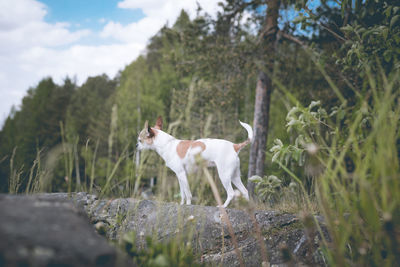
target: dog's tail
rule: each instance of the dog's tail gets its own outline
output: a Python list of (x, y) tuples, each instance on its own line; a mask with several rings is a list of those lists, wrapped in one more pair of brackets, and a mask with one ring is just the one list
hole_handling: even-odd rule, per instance
[(237, 153), (241, 152), (239, 151), (248, 144), (252, 142), (253, 138), (253, 131), (250, 125), (246, 123), (239, 121), (242, 126), (247, 130), (248, 134), (248, 138), (247, 140), (243, 142), (238, 144), (234, 144), (234, 149)]

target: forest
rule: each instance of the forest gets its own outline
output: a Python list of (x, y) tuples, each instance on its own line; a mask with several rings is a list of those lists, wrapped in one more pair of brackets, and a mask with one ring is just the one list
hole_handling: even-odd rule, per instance
[[(165, 131), (180, 139), (219, 138), (238, 143), (247, 139), (247, 132), (239, 125), (239, 120), (250, 124), (257, 129), (254, 143), (240, 152), (242, 181), (248, 187), (257, 208), (274, 209), (311, 216), (318, 214), (325, 218), (331, 241), (325, 241), (322, 251), (329, 266), (393, 266), (400, 263), (400, 104), (400, 2), (395, 0), (376, 1), (372, 0), (321, 0), (318, 5), (310, 5), (311, 1), (275, 0), (228, 0), (221, 4), (222, 10), (215, 18), (203, 12), (200, 5), (194, 20), (183, 10), (175, 22), (165, 25), (149, 40), (145, 51), (113, 78), (104, 74), (88, 78), (81, 86), (70, 76), (58, 85), (48, 76), (28, 90), (20, 105), (11, 110), (0, 132), (0, 192), (14, 194), (46, 192), (88, 192), (104, 197), (119, 197), (152, 198), (162, 201), (179, 202), (179, 186), (175, 175), (154, 151), (135, 151), (138, 134), (147, 120), (153, 126), (158, 116), (163, 116)], [(203, 172), (188, 177), (196, 205), (217, 205)], [(221, 195), (226, 194), (215, 170), (209, 169)], [(231, 205), (238, 209), (247, 204), (238, 200)]]

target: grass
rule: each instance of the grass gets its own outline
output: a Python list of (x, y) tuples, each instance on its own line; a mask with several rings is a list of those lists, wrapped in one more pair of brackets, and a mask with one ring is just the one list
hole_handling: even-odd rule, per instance
[[(384, 76), (377, 78), (369, 74), (370, 80), (381, 80), (381, 88), (375, 87), (374, 83), (370, 83), (373, 94), (370, 99), (366, 98), (362, 99), (360, 107), (350, 127), (343, 146), (337, 146), (340, 137), (334, 139), (329, 157), (325, 159), (319, 158), (326, 167), (324, 172), (316, 181), (316, 194), (319, 208), (326, 219), (333, 241), (330, 248), (325, 251), (330, 263), (345, 266), (355, 263), (362, 265), (376, 265), (391, 266), (395, 263), (400, 264), (400, 234), (400, 183), (399, 160), (399, 128), (400, 108), (398, 104), (399, 94), (399, 77), (398, 73), (389, 79)], [(354, 166), (354, 170), (349, 171), (346, 161), (347, 156), (351, 158)], [(363, 128), (363, 120), (369, 123), (368, 129)]]
[[(343, 105), (330, 114), (313, 102), (308, 108), (297, 105), (288, 115), (288, 129), (291, 133), (295, 142), (291, 144), (283, 144), (279, 141), (273, 149), (273, 160), (299, 184), (306, 204), (306, 210), (313, 212), (312, 206), (316, 205), (315, 211), (323, 215), (332, 241), (324, 240), (324, 254), (330, 266), (392, 266), (400, 264), (400, 195), (399, 148), (400, 133), (399, 120), (400, 116), (399, 97), (399, 72), (387, 77), (383, 74), (373, 74), (368, 71), (368, 83), (364, 84), (370, 93), (360, 97), (356, 106), (348, 107)], [(288, 167), (290, 162), (295, 162), (301, 166), (301, 158), (304, 154), (319, 170), (313, 177), (314, 194), (307, 194), (301, 179)], [(346, 116), (339, 117), (340, 109), (346, 112)], [(314, 218), (317, 229), (319, 222)], [(311, 152), (309, 144), (315, 147)]]

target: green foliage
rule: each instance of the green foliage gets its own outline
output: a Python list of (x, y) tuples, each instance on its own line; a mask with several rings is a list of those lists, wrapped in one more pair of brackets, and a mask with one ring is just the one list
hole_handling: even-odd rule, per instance
[(337, 107), (333, 107), (331, 112), (328, 114), (326, 110), (321, 107), (321, 101), (312, 101), (308, 107), (302, 107), (298, 105), (289, 111), (286, 117), (287, 124), (286, 125), (287, 131), (296, 137), (293, 145), (284, 145), (280, 139), (275, 139), (274, 145), (270, 150), (272, 153), (272, 162), (278, 161), (283, 164), (287, 165), (291, 159), (297, 162), (299, 166), (303, 166), (307, 156), (306, 152), (310, 155), (315, 155), (319, 150), (326, 155), (328, 155), (325, 150), (328, 146), (332, 144), (332, 137), (338, 133), (336, 128), (328, 124), (334, 121), (340, 122), (344, 120), (345, 112), (343, 106)]
[(137, 236), (135, 232), (130, 232), (125, 234), (122, 240), (122, 245), (125, 251), (132, 257), (134, 262), (140, 266), (158, 267), (171, 266), (202, 266), (196, 259), (192, 249), (189, 244), (185, 244), (182, 240), (172, 240), (164, 243), (158, 242), (154, 242), (150, 236), (144, 237), (146, 241), (146, 248), (138, 248), (136, 242)]
[(311, 1), (294, 1), (296, 9), (299, 10), (299, 15), (293, 22), (301, 25), (302, 29), (306, 29), (306, 27), (312, 27), (320, 31), (320, 37), (329, 34), (340, 42), (340, 49), (335, 51), (336, 63), (344, 69), (342, 70), (349, 73), (359, 72), (363, 72), (366, 66), (376, 70), (376, 60), (378, 59), (387, 75), (393, 69), (399, 69), (400, 49), (399, 50), (400, 39), (400, 6), (397, 0), (393, 0), (377, 1), (373, 0), (359, 1), (349, 1), (321, 1), (322, 5), (314, 10), (310, 10), (309, 5)]
[(282, 195), (282, 181), (277, 177), (273, 175), (270, 175), (270, 176), (262, 178), (258, 176), (254, 176), (250, 178), (249, 179), (256, 184), (255, 191), (257, 195), (258, 196), (264, 201), (274, 202), (280, 199)]
[[(381, 263), (391, 265), (399, 261), (398, 240), (395, 236), (400, 220), (399, 212), (400, 208), (399, 151), (398, 143), (400, 129), (399, 124), (400, 110), (398, 104), (400, 82), (398, 72), (394, 72), (390, 77), (374, 76), (367, 71), (369, 80), (368, 86), (374, 94), (360, 98), (356, 106), (335, 108), (330, 114), (320, 108), (316, 111), (311, 111), (320, 104), (314, 101), (308, 108), (295, 107), (288, 114), (287, 130), (293, 132), (295, 144), (285, 145), (278, 140), (272, 149), (273, 159), (290, 172), (287, 168), (292, 161), (301, 166), (303, 162), (295, 153), (306, 153), (305, 171), (314, 177), (316, 200), (326, 220), (332, 239), (332, 244), (325, 244), (330, 247), (324, 251), (330, 264), (343, 266), (352, 265), (377, 265)], [(320, 130), (326, 128), (325, 134)]]
[(371, 63), (377, 58), (382, 62), (386, 71), (390, 71), (393, 67), (397, 69), (399, 68), (400, 51), (399, 47), (400, 43), (400, 7), (397, 1), (358, 1), (355, 7), (354, 22), (341, 28), (349, 42), (346, 44), (347, 50), (346, 61), (344, 62), (347, 67), (362, 69), (361, 67), (367, 64), (372, 67)]
[(106, 144), (109, 131), (109, 127), (112, 102), (112, 94), (114, 93), (116, 85), (116, 81), (110, 79), (105, 75), (100, 76), (89, 77), (85, 83), (75, 91), (71, 98), (71, 103), (68, 107), (66, 121), (66, 131), (67, 137), (70, 142), (79, 136), (81, 145), (85, 143), (87, 139), (95, 140), (99, 139), (102, 144)]
[[(0, 189), (5, 190), (5, 187), (8, 183), (9, 177), (15, 177), (14, 171), (18, 170), (20, 185), (19, 189), (24, 191), (27, 184), (29, 170), (34, 163), (38, 150), (43, 149), (46, 151), (50, 151), (52, 147), (61, 141), (59, 130), (59, 121), (65, 119), (66, 110), (75, 85), (69, 78), (66, 78), (63, 85), (59, 86), (55, 84), (51, 78), (45, 78), (34, 88), (29, 89), (28, 95), (23, 98), (21, 110), (17, 110), (13, 109), (10, 115), (7, 119), (0, 134), (0, 159), (4, 159), (0, 164)], [(10, 169), (11, 157), (13, 168)]]

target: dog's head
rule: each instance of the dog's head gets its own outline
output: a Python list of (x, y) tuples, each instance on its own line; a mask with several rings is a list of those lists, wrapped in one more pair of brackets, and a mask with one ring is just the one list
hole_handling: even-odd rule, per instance
[(143, 130), (139, 133), (138, 137), (138, 141), (135, 147), (139, 150), (152, 149), (154, 148), (154, 141), (158, 133), (159, 132), (157, 131), (162, 129), (162, 124), (163, 124), (161, 116), (160, 115), (157, 119), (155, 126), (153, 127), (148, 126), (148, 121), (146, 121)]

